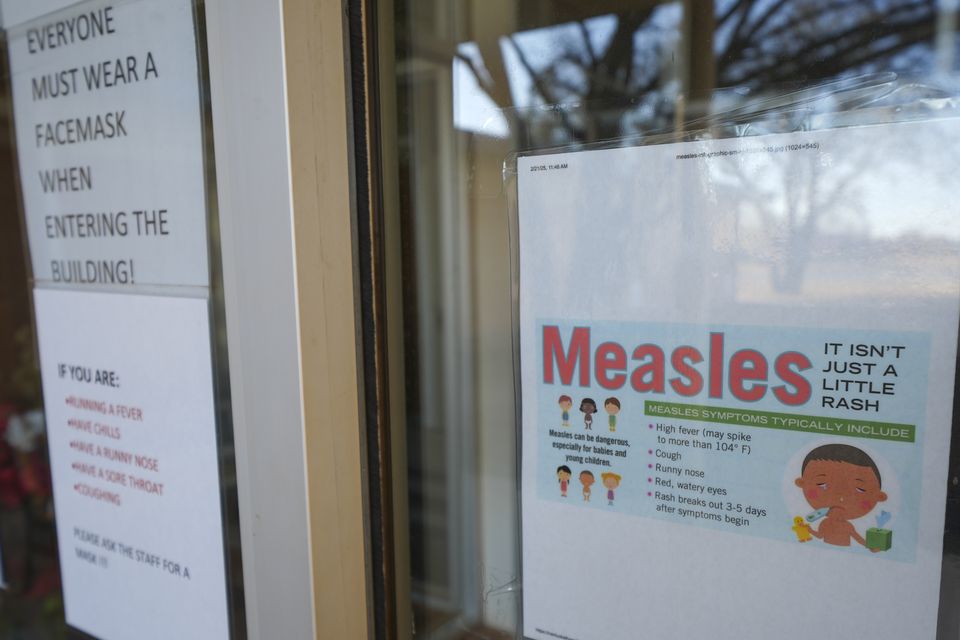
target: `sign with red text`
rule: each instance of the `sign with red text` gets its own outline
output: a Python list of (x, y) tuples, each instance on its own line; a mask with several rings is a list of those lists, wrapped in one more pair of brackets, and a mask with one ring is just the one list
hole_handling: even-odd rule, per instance
[(7, 31), (21, 184), (33, 271), (35, 281), (70, 286), (208, 285), (205, 179), (196, 40), (192, 0), (100, 0), (78, 3), (11, 28)]
[(67, 624), (104, 640), (190, 638), (205, 639), (228, 638), (226, 591), (207, 300), (198, 299), (37, 289), (34, 293), (65, 609)]
[(960, 137), (960, 121), (944, 120), (519, 158), (519, 179), (524, 631), (529, 638), (690, 638), (734, 634), (739, 638), (934, 638), (936, 631), (960, 302), (960, 221), (954, 200), (960, 180), (949, 168)]

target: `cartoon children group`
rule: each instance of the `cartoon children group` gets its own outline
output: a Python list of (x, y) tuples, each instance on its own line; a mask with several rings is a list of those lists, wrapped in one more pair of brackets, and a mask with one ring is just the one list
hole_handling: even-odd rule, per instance
[[(850, 546), (852, 540), (874, 552), (891, 549), (892, 531), (883, 528), (891, 515), (884, 510), (877, 518), (877, 527), (868, 529), (865, 539), (851, 522), (868, 514), (880, 503), (886, 501), (888, 496), (881, 488), (881, 477), (877, 465), (869, 455), (855, 447), (840, 443), (818, 446), (808, 453), (801, 466), (800, 475), (795, 482), (814, 511), (805, 517), (795, 516), (792, 528), (800, 543), (816, 538), (828, 544), (839, 546)], [(816, 530), (810, 525), (823, 518)]]
[[(612, 472), (603, 472), (601, 475), (602, 484), (607, 490), (607, 494), (608, 506), (614, 506), (615, 491), (619, 486), (622, 479), (620, 475)], [(582, 486), (582, 494), (584, 502), (589, 502), (592, 494), (591, 488), (595, 481), (595, 477), (592, 471), (588, 470), (582, 470), (579, 475), (579, 479)], [(571, 469), (566, 465), (562, 465), (557, 468), (556, 472), (560, 488), (562, 497), (566, 498), (572, 473)]]
[[(610, 432), (616, 432), (617, 416), (621, 409), (621, 402), (615, 397), (609, 397), (604, 402), (604, 408), (609, 417), (608, 422)], [(585, 430), (592, 430), (593, 418), (593, 414), (598, 412), (598, 408), (594, 399), (590, 398), (585, 398), (581, 401), (579, 410), (584, 414), (584, 420)], [(570, 428), (570, 411), (573, 405), (573, 401), (571, 397), (567, 395), (561, 395), (558, 401), (561, 411), (562, 426), (566, 428)]]

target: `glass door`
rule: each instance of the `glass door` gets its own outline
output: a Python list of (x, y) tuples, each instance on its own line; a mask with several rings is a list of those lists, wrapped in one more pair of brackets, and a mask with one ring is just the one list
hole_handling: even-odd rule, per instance
[[(735, 526), (702, 526), (659, 516), (654, 490), (602, 478), (604, 467), (561, 455), (563, 438), (552, 435), (525, 364), (545, 358), (524, 314), (542, 301), (558, 320), (557, 376), (575, 359), (572, 327), (601, 322), (640, 323), (652, 340), (693, 340), (682, 327), (695, 326), (773, 345), (789, 328), (858, 330), (920, 330), (905, 312), (902, 324), (877, 322), (876, 309), (909, 308), (947, 318), (931, 339), (948, 353), (917, 363), (917, 371), (947, 370), (946, 383), (903, 392), (919, 413), (940, 419), (921, 447), (895, 449), (887, 462), (902, 483), (901, 512), (887, 503), (855, 523), (851, 544), (879, 563), (854, 570), (874, 581), (897, 573), (901, 561), (918, 567), (915, 577), (942, 605), (911, 604), (926, 637), (955, 636), (957, 466), (956, 446), (951, 448), (957, 289), (957, 209), (947, 206), (957, 140), (952, 134), (958, 94), (957, 6), (947, 2), (622, 1), (574, 3), (557, 0), (477, 2), (355, 2), (364, 17), (365, 61), (376, 61), (364, 85), (369, 129), (373, 268), (385, 346), (377, 373), (389, 390), (389, 428), (376, 420), (371, 428), (389, 431), (393, 470), (378, 479), (392, 496), (395, 577), (385, 577), (396, 604), (395, 618), (383, 623), (399, 637), (645, 637), (636, 616), (656, 618), (651, 637), (690, 637), (697, 624), (666, 618), (648, 582), (616, 573), (615, 566), (655, 565), (657, 551), (623, 547), (602, 528), (642, 537), (748, 549), (754, 539)], [(653, 396), (643, 380), (616, 394), (592, 379), (590, 393), (569, 377), (551, 392), (572, 435), (664, 426), (710, 430), (711, 422), (654, 420), (646, 401), (683, 399)], [(568, 173), (581, 191), (595, 191), (596, 212), (574, 195), (549, 201), (550, 189), (531, 186), (533, 170), (556, 171), (619, 148), (634, 170), (662, 176), (640, 197), (610, 162), (610, 181)], [(781, 497), (755, 497), (760, 509), (789, 517), (765, 536), (782, 544), (771, 553), (793, 567), (795, 547), (847, 562), (824, 538), (798, 546), (791, 517), (828, 509), (818, 518), (838, 525), (839, 511), (807, 505), (792, 476)], [(731, 610), (715, 611), (703, 582), (718, 585), (740, 572), (731, 566), (688, 565), (678, 546), (658, 542), (674, 568), (654, 570), (665, 591), (691, 594), (694, 611), (714, 611), (720, 625), (735, 625)], [(577, 229), (595, 219), (610, 224), (609, 242), (635, 233), (630, 217), (618, 219), (605, 209), (632, 210), (617, 198), (640, 198), (649, 234), (616, 255), (603, 250), (603, 234), (591, 232), (578, 252)], [(719, 477), (714, 488), (753, 497), (767, 473), (751, 462), (744, 478), (705, 458), (680, 470)], [(892, 417), (824, 404), (826, 378), (817, 378), (816, 410), (789, 414), (895, 423)], [(733, 595), (723, 602), (763, 619), (755, 627), (737, 626), (741, 635), (796, 619), (787, 606), (760, 611)], [(911, 549), (898, 559), (866, 534), (882, 511), (897, 520), (886, 529)], [(633, 451), (625, 468), (639, 478), (652, 434), (615, 436)], [(785, 435), (761, 455), (789, 457), (815, 441)], [(584, 564), (528, 537), (535, 530), (567, 539), (566, 554), (595, 559)], [(841, 141), (836, 154), (777, 155), (777, 149)], [(900, 181), (898, 213), (862, 191), (890, 192), (875, 182)], [(863, 615), (864, 628), (881, 637), (898, 624)], [(703, 158), (757, 155), (728, 166), (695, 164)], [(560, 487), (581, 503), (592, 494), (588, 512), (561, 501)], [(632, 507), (625, 488), (654, 505)], [(789, 578), (755, 570), (758, 583)], [(550, 258), (541, 241), (574, 257)], [(693, 498), (673, 484), (660, 495)], [(573, 285), (584, 270), (593, 274), (592, 284)], [(704, 406), (727, 406), (704, 390)], [(529, 213), (547, 200), (557, 213)], [(726, 426), (722, 433), (753, 434), (750, 428)], [(651, 595), (650, 602), (630, 600), (631, 592)], [(836, 441), (850, 447), (862, 442), (851, 436)], [(722, 504), (709, 518), (731, 516)], [(817, 519), (800, 530), (821, 533)], [(928, 462), (924, 475), (910, 469)]]

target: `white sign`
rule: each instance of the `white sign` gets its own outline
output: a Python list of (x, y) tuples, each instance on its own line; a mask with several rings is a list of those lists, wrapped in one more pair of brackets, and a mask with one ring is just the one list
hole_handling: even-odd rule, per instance
[(528, 157), (519, 160), (524, 632), (537, 640), (735, 637), (744, 638), (934, 638), (936, 632), (960, 297), (960, 219), (955, 202), (960, 183), (952, 153), (960, 142), (960, 121), (949, 120)]
[(82, 3), (11, 29), (8, 34), (18, 153), (33, 273), (37, 281), (73, 285), (208, 285), (205, 185), (196, 42), (191, 0), (119, 0)]
[(228, 638), (225, 575), (207, 300), (36, 289), (34, 293), (66, 616), (68, 624), (105, 640), (189, 638), (204, 639)]

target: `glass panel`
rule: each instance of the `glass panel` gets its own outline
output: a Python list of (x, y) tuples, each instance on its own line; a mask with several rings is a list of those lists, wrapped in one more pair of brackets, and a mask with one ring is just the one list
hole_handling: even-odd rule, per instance
[[(416, 636), (454, 638), (466, 630), (481, 638), (518, 633), (520, 590), (515, 364), (511, 262), (512, 233), (503, 170), (514, 153), (566, 145), (579, 147), (603, 141), (622, 143), (681, 140), (708, 128), (716, 138), (924, 117), (955, 105), (960, 88), (957, 1), (916, 0), (720, 0), (716, 1), (604, 0), (573, 2), (562, 0), (394, 0), (396, 75), (382, 78), (385, 95), (396, 93), (397, 104), (383, 115), (397, 121), (398, 165), (400, 192), (397, 204), (402, 225), (408, 468), (399, 470), (409, 490), (411, 586)], [(778, 264), (776, 288), (787, 296), (806, 279), (802, 242)], [(829, 234), (837, 242), (867, 242), (870, 230), (828, 215), (808, 228)], [(949, 507), (945, 553), (957, 554), (960, 538), (954, 535), (957, 513)], [(945, 637), (957, 631), (955, 607), (941, 608), (941, 631)], [(957, 594), (955, 570), (946, 562), (943, 597)], [(949, 499), (952, 506), (960, 495), (955, 481)]]
[[(66, 635), (62, 598), (45, 428), (28, 283), (28, 257), (26, 253), (26, 236), (20, 218), (15, 164), (11, 102), (8, 84), (3, 83), (0, 115), (0, 231), (0, 395), (0, 564), (4, 590), (0, 595), (0, 637), (60, 638)], [(6, 46), (3, 42), (3, 59), (6, 68)]]
[[(208, 104), (202, 0), (87, 0), (0, 0), (2, 19), (0, 106), (0, 637), (36, 639), (128, 635), (131, 628), (191, 625), (207, 636), (244, 638), (245, 630), (237, 496), (213, 158)], [(160, 617), (178, 600), (178, 616), (149, 620), (138, 614), (153, 607)], [(38, 351), (44, 348), (42, 388)]]

